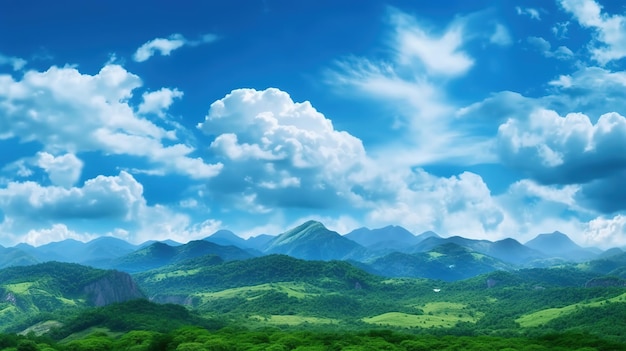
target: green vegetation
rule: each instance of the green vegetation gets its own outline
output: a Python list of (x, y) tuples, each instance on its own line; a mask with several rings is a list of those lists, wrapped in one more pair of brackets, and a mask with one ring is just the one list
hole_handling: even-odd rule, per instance
[(0, 350), (343, 350), (483, 350), (487, 349), (546, 350), (625, 350), (626, 291), (619, 278), (604, 276), (576, 266), (492, 272), (466, 280), (452, 282), (407, 278), (385, 278), (367, 273), (346, 262), (305, 261), (282, 255), (272, 255), (248, 260), (224, 262), (213, 256), (200, 257), (133, 276), (146, 295), (165, 303), (157, 304), (141, 298), (95, 308), (84, 288), (120, 272), (103, 271), (77, 265), (56, 263), (0, 270), (0, 324), (7, 333), (0, 338)]
[(625, 346), (584, 333), (551, 334), (540, 337), (458, 336), (415, 335), (387, 330), (370, 330), (357, 332), (285, 330), (273, 329), (253, 330), (241, 328), (226, 327), (215, 331), (193, 326), (187, 326), (164, 333), (147, 330), (136, 330), (120, 334), (112, 334), (104, 330), (92, 330), (91, 333), (77, 338), (59, 341), (31, 336), (0, 335), (0, 349), (14, 351), (114, 351), (121, 350), (146, 351), (155, 350), (172, 351), (195, 350), (235, 350), (239, 351), (282, 350), (308, 351), (313, 350), (383, 350), (404, 351), (427, 350), (572, 350), (624, 350)]

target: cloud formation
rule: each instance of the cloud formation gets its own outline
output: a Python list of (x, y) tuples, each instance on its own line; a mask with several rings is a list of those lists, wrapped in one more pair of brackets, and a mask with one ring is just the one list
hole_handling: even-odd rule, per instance
[(145, 62), (157, 53), (163, 56), (169, 56), (174, 51), (186, 45), (193, 46), (209, 43), (217, 40), (217, 36), (212, 34), (205, 34), (198, 40), (193, 41), (186, 38), (180, 34), (173, 34), (166, 38), (155, 38), (143, 44), (137, 49), (133, 55), (133, 60), (137, 62)]
[(579, 113), (571, 113), (563, 117), (550, 110), (537, 110), (524, 120), (510, 119), (499, 127), (498, 136), (499, 149), (502, 160), (511, 166), (520, 169), (535, 179), (548, 184), (562, 184), (585, 183), (597, 178), (604, 178), (626, 167), (626, 118), (616, 113), (608, 113), (601, 116), (594, 125), (587, 116)]
[(295, 206), (312, 207), (328, 207), (341, 198), (351, 173), (360, 168), (366, 157), (364, 148), (360, 140), (345, 132), (335, 130), (330, 120), (313, 108), (309, 102), (295, 103), (286, 92), (272, 88), (261, 91), (246, 89), (234, 90), (225, 97), (213, 103), (204, 121), (197, 126), (207, 135), (214, 138), (209, 148), (224, 165), (223, 172), (211, 182), (216, 192), (239, 194), (244, 194), (246, 200), (241, 203), (248, 207), (256, 207), (259, 212), (271, 207)]
[[(43, 72), (29, 70), (19, 81), (8, 75), (0, 75), (0, 140), (14, 138), (25, 142), (36, 141), (42, 143), (45, 151), (52, 154), (88, 151), (100, 151), (107, 154), (125, 155), (145, 158), (167, 170), (197, 178), (207, 178), (216, 175), (222, 167), (218, 164), (207, 164), (202, 159), (187, 156), (196, 150), (192, 147), (178, 141), (176, 133), (137, 115), (129, 101), (134, 90), (142, 85), (141, 79), (118, 65), (108, 63), (96, 75), (82, 74), (76, 68), (68, 67), (59, 68), (54, 66)], [(162, 90), (145, 95), (140, 109), (146, 112), (162, 113), (163, 109), (169, 107), (168, 94), (170, 99), (182, 96), (177, 90)]]
[(601, 65), (605, 65), (609, 62), (626, 57), (626, 16), (622, 15), (610, 15), (602, 11), (602, 6), (593, 0), (561, 0), (560, 4), (567, 12), (571, 13), (574, 18), (582, 27), (594, 29), (594, 41), (589, 44), (589, 49), (592, 54), (592, 58)]
[(17, 71), (23, 69), (27, 63), (27, 61), (21, 58), (15, 57), (11, 57), (0, 54), (0, 66), (5, 65), (10, 65), (14, 71)]

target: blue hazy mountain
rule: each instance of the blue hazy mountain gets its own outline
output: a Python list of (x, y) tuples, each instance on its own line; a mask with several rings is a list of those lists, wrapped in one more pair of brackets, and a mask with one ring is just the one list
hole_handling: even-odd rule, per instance
[(435, 232), (426, 232), (418, 236), (416, 236), (406, 229), (400, 226), (394, 226), (390, 225), (382, 228), (374, 229), (370, 229), (365, 227), (359, 228), (345, 235), (345, 237), (367, 248), (375, 250), (385, 250), (390, 251), (394, 250), (404, 252), (408, 247), (416, 245), (423, 240), (429, 237), (439, 237)]
[(281, 234), (270, 240), (264, 250), (265, 253), (272, 254), (285, 254), (297, 258), (309, 260), (338, 260), (358, 257), (365, 255), (366, 249), (357, 243), (337, 233), (326, 228), (322, 223), (315, 221), (308, 221), (296, 227)]
[(453, 243), (460, 246), (468, 248), (479, 253), (484, 254), (503, 261), (509, 263), (521, 265), (546, 258), (544, 254), (526, 246), (511, 238), (508, 238), (493, 242), (486, 240), (482, 240), (470, 239), (459, 236), (453, 236), (448, 238), (444, 238), (431, 236), (425, 239), (412, 248), (412, 252), (425, 252), (431, 250), (436, 247), (448, 243)]
[(449, 281), (461, 280), (497, 270), (511, 270), (512, 266), (490, 256), (472, 250), (468, 248), (451, 242), (447, 242), (435, 247), (428, 251), (410, 254), (398, 252), (394, 252), (376, 259), (369, 263), (359, 266), (369, 272), (388, 277), (402, 277), (425, 278)]
[(593, 250), (581, 247), (571, 240), (567, 235), (557, 231), (552, 233), (540, 234), (531, 240), (525, 243), (526, 246), (541, 252), (550, 257), (556, 257), (572, 261), (585, 261), (597, 257), (597, 255)]
[(225, 246), (202, 240), (195, 240), (183, 245), (171, 246), (162, 242), (157, 242), (121, 257), (112, 262), (110, 267), (128, 272), (140, 272), (161, 267), (167, 265), (182, 262), (191, 259), (203, 256), (214, 255), (220, 257), (223, 261), (239, 260), (253, 257), (253, 255), (242, 249), (231, 245)]

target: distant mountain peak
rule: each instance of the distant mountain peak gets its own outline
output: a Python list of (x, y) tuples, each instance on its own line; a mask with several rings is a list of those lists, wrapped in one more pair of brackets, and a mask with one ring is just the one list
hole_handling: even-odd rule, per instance
[(356, 229), (345, 235), (345, 237), (363, 246), (378, 250), (384, 249), (393, 250), (399, 250), (417, 244), (421, 239), (417, 237), (412, 233), (403, 227), (394, 225), (388, 225), (388, 226), (376, 229), (371, 229), (364, 227)]
[(211, 238), (227, 238), (229, 239), (235, 237), (239, 238), (236, 234), (229, 230), (225, 229), (221, 229), (208, 236)]
[(326, 260), (331, 259), (341, 259), (348, 256), (356, 249), (360, 247), (358, 244), (342, 236), (336, 232), (328, 229), (321, 223), (313, 220), (309, 220), (300, 225), (285, 232), (275, 237), (269, 241), (267, 246), (264, 251), (267, 253), (287, 254), (297, 258)]
[(586, 257), (592, 254), (587, 250), (578, 245), (565, 234), (558, 231), (553, 231), (555, 232), (540, 234), (526, 243), (525, 246), (529, 247), (536, 250), (552, 256), (556, 256), (575, 260)]

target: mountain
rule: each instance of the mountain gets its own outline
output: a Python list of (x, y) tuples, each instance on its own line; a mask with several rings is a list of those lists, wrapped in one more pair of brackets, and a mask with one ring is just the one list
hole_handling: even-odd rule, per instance
[(99, 267), (106, 267), (115, 259), (130, 253), (136, 250), (137, 246), (120, 239), (112, 237), (100, 237), (85, 244), (82, 250), (79, 263)]
[(249, 247), (246, 240), (238, 236), (231, 231), (227, 230), (220, 230), (207, 237), (203, 239), (203, 240), (215, 243), (224, 246), (230, 246), (228, 245), (236, 246), (241, 248), (245, 248)]
[(470, 239), (458, 236), (446, 238), (432, 236), (425, 239), (417, 245), (411, 248), (412, 252), (423, 252), (431, 250), (438, 246), (448, 243), (452, 243), (472, 250), (479, 253), (493, 257), (504, 262), (519, 265), (529, 264), (531, 262), (545, 258), (545, 255), (537, 251), (523, 245), (516, 240), (511, 238), (504, 239), (494, 242), (486, 240), (480, 240)]
[(429, 251), (411, 254), (396, 252), (391, 253), (362, 266), (368, 272), (388, 277), (401, 277), (424, 278), (451, 281), (461, 280), (497, 270), (511, 270), (511, 266), (499, 260), (454, 243), (449, 242), (438, 246)]
[(109, 262), (117, 258), (136, 250), (137, 246), (131, 244), (121, 239), (110, 237), (100, 237), (86, 243), (71, 239), (50, 243), (36, 247), (24, 243), (16, 245), (15, 248), (24, 251), (33, 257), (39, 262), (45, 262), (54, 261), (85, 264), (97, 267), (106, 267)]
[(322, 223), (315, 221), (308, 221), (299, 226), (277, 236), (268, 243), (264, 250), (265, 253), (274, 254), (284, 254), (301, 259), (312, 260), (337, 260), (363, 256), (366, 250), (360, 245), (353, 241), (333, 231), (328, 230)]
[(596, 257), (596, 254), (592, 251), (581, 247), (572, 241), (567, 235), (557, 231), (547, 234), (539, 234), (533, 239), (525, 243), (526, 246), (541, 252), (551, 257), (559, 257), (568, 260), (580, 262), (592, 259)]
[(388, 226), (386, 227), (377, 229), (359, 228), (345, 235), (345, 237), (367, 248), (378, 250), (397, 250), (402, 251), (408, 247), (417, 244), (426, 237), (417, 237), (403, 227), (397, 226)]
[(121, 257), (111, 263), (111, 268), (117, 269), (128, 272), (140, 272), (187, 260), (198, 257), (209, 255), (215, 255), (226, 261), (245, 259), (252, 257), (252, 255), (244, 250), (234, 246), (224, 246), (202, 240), (195, 240), (183, 245), (175, 246), (171, 246), (161, 242), (156, 242), (148, 246)]
[(15, 247), (28, 253), (34, 257), (40, 262), (56, 261), (65, 262), (77, 263), (81, 260), (85, 243), (72, 239), (67, 239), (62, 241), (50, 243), (36, 247), (26, 244), (17, 244)]
[(42, 312), (49, 312), (91, 306), (104, 306), (112, 303), (145, 297), (128, 273), (102, 270), (71, 263), (47, 262), (29, 266), (7, 268), (0, 270), (0, 326), (7, 325)]
[(0, 269), (13, 266), (22, 266), (34, 264), (38, 263), (38, 261), (35, 257), (28, 253), (23, 250), (14, 247), (10, 248), (7, 248), (0, 246)]
[(422, 233), (416, 236), (416, 237), (418, 240), (418, 242), (420, 242), (428, 238), (441, 238), (438, 234), (432, 231), (426, 231)]
[(140, 249), (147, 247), (153, 244), (158, 242), (159, 243), (167, 244), (169, 246), (173, 246), (171, 247), (183, 245), (182, 243), (177, 242), (173, 240), (168, 239), (166, 240), (149, 240), (139, 244), (137, 248)]
[(505, 262), (521, 265), (532, 263), (534, 261), (542, 259), (546, 257), (541, 253), (526, 246), (514, 239), (510, 238), (500, 240), (496, 241), (491, 244), (486, 246), (484, 250), (480, 252)]
[(135, 277), (142, 288), (146, 291), (153, 301), (165, 302), (176, 301), (186, 301), (186, 304), (198, 304), (202, 297), (198, 292), (209, 292), (232, 288), (247, 286), (256, 286), (269, 283), (294, 282), (310, 284), (336, 292), (354, 289), (357, 282), (361, 287), (366, 287), (382, 279), (365, 272), (344, 261), (307, 261), (284, 255), (268, 255), (249, 259), (221, 263), (217, 262), (205, 263), (203, 258), (183, 262), (182, 264), (172, 265), (136, 274)]
[(267, 246), (269, 242), (275, 238), (275, 236), (266, 234), (262, 234), (246, 239), (246, 244), (249, 248), (261, 251)]

